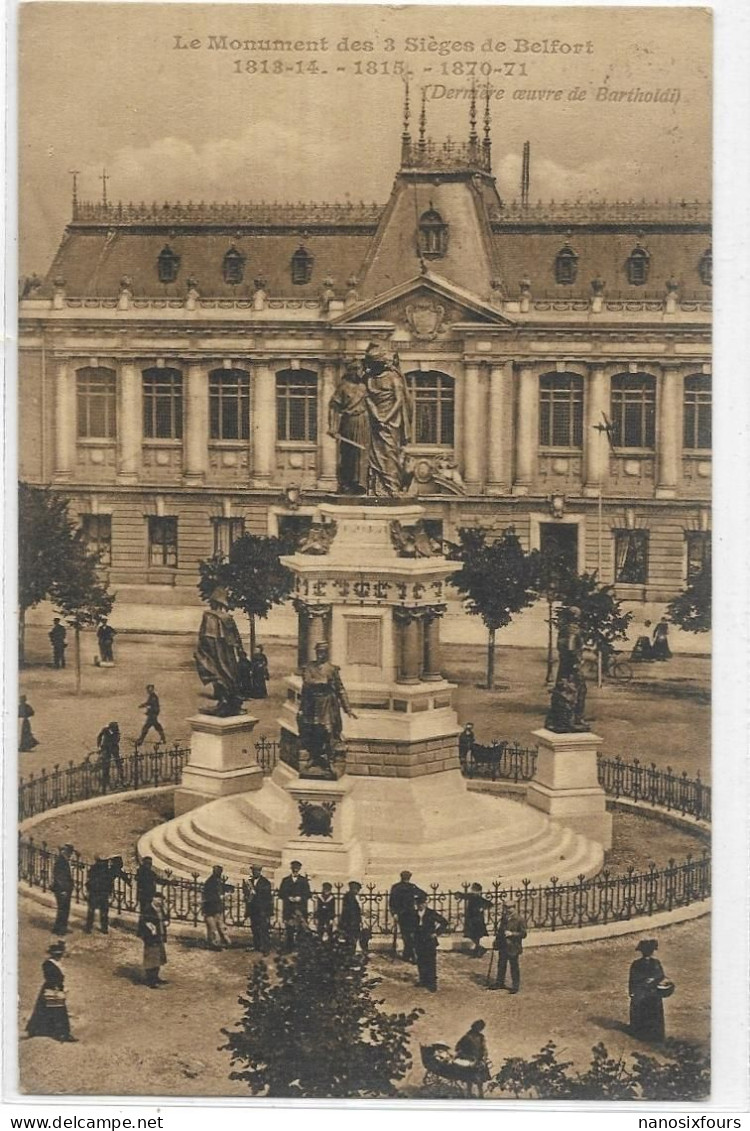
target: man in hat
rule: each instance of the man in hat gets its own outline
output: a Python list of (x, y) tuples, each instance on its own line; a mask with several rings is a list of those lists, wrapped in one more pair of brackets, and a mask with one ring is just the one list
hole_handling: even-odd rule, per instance
[(153, 858), (146, 855), (142, 860), (135, 874), (136, 888), (136, 900), (141, 911), (152, 902), (157, 893), (157, 886), (163, 882), (153, 868)]
[(510, 967), (511, 982), (510, 993), (517, 994), (520, 988), (520, 968), (519, 961), (522, 950), (522, 943), (527, 934), (527, 927), (525, 921), (519, 914), (517, 904), (510, 904), (503, 902), (501, 906), (501, 912), (493, 948), (498, 952), (498, 973), (494, 989), (505, 989), (505, 978), (508, 967)]
[(160, 701), (153, 684), (146, 685), (147, 696), (146, 700), (138, 706), (145, 709), (145, 720), (140, 734), (135, 743), (135, 750), (144, 742), (149, 730), (154, 729), (162, 742), (166, 742), (165, 732), (159, 720), (160, 708)]
[(212, 708), (202, 708), (202, 713), (223, 717), (241, 714), (243, 701), (251, 695), (252, 689), (249, 663), (234, 619), (228, 610), (228, 593), (223, 587), (216, 587), (209, 599), (209, 609), (204, 612), (199, 632), (197, 649), (194, 656), (197, 672), (203, 684), (211, 686), (216, 705)]
[(69, 916), (74, 884), (71, 866), (70, 862), (74, 851), (73, 844), (64, 844), (60, 849), (53, 865), (53, 873), (51, 890), (55, 897), (57, 909), (57, 913), (55, 923), (52, 929), (53, 933), (61, 936), (67, 933)]
[(310, 756), (311, 766), (330, 775), (332, 759), (342, 747), (342, 710), (353, 719), (357, 717), (351, 707), (341, 679), (339, 667), (330, 662), (328, 644), (320, 641), (315, 647), (315, 659), (303, 667), (300, 706), (297, 717), (300, 743)]
[(368, 494), (381, 497), (396, 497), (402, 492), (404, 485), (404, 448), (411, 438), (413, 412), (410, 394), (403, 376), (395, 364), (387, 362), (383, 346), (372, 341), (367, 347), (363, 367), (367, 391), (366, 402), (369, 415), (371, 432), (369, 460)]
[(369, 946), (369, 932), (363, 930), (363, 915), (359, 897), (362, 886), (358, 881), (349, 881), (348, 890), (343, 896), (341, 913), (339, 919), (338, 928), (351, 953), (355, 953), (358, 942), (363, 953), (367, 953)]
[(53, 657), (53, 665), (56, 669), (65, 668), (66, 664), (65, 657), (67, 631), (58, 616), (53, 619), (53, 627), (48, 635), (52, 645)]
[(438, 938), (448, 927), (448, 922), (441, 914), (427, 906), (427, 897), (424, 892), (417, 897), (414, 924), (414, 950), (418, 972), (418, 984), (432, 992), (437, 992), (437, 960)]
[(278, 892), (280, 898), (282, 902), (282, 916), (286, 933), (286, 950), (293, 950), (299, 933), (306, 928), (309, 912), (309, 905), (312, 895), (308, 879), (301, 874), (301, 861), (293, 860), (290, 865), (290, 874), (282, 879)]
[[(414, 932), (416, 916), (416, 899), (427, 894), (411, 881), (412, 872), (405, 870), (400, 873), (400, 881), (391, 887), (389, 895), (389, 909), (401, 934), (404, 946), (403, 957), (406, 961), (415, 962), (414, 941)], [(394, 953), (396, 948), (396, 938), (394, 932)]]
[(242, 881), (242, 887), (246, 917), (250, 922), (253, 941), (253, 949), (268, 955), (270, 948), (270, 925), (273, 914), (273, 898), (271, 882), (262, 874), (262, 865), (252, 864), (248, 879)]
[(209, 948), (213, 950), (220, 950), (230, 946), (230, 940), (225, 930), (224, 923), (224, 893), (233, 891), (234, 887), (224, 880), (222, 864), (216, 864), (212, 868), (211, 874), (203, 884), (202, 897), (202, 912), (205, 921)]

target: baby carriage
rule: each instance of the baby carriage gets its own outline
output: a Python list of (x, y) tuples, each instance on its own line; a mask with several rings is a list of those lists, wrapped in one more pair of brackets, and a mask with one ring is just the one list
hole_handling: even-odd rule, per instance
[(483, 1097), (483, 1086), (490, 1076), (489, 1064), (485, 1061), (477, 1063), (457, 1058), (449, 1045), (439, 1042), (431, 1045), (420, 1045), (422, 1063), (425, 1069), (424, 1085), (433, 1085), (439, 1082), (447, 1082), (454, 1085), (458, 1094), (463, 1094), (462, 1087), (466, 1087), (466, 1096), (470, 1098), (475, 1087), (480, 1098)]

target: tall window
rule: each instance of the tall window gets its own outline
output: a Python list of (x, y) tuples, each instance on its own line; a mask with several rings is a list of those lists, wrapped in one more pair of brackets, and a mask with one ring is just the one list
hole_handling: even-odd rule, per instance
[(611, 411), (613, 430), (613, 442), (616, 447), (653, 449), (655, 442), (655, 425), (656, 385), (654, 376), (642, 373), (616, 375), (612, 378), (611, 391)]
[(143, 383), (144, 433), (145, 438), (171, 439), (180, 439), (182, 435), (182, 374), (179, 370), (170, 368), (149, 368), (142, 373)]
[(694, 582), (703, 569), (711, 565), (711, 533), (702, 531), (689, 531), (685, 533), (686, 543), (686, 581), (688, 585)]
[(293, 254), (291, 260), (291, 271), (292, 283), (295, 285), (303, 285), (311, 281), (314, 259), (312, 255), (302, 244)]
[(540, 445), (546, 447), (581, 448), (583, 429), (583, 379), (578, 375), (570, 373), (550, 373), (540, 377)]
[(226, 284), (233, 285), (239, 284), (243, 281), (245, 261), (245, 256), (235, 248), (230, 248), (225, 254), (222, 265), (223, 277)]
[(177, 552), (178, 548), (177, 539), (178, 521), (177, 517), (169, 516), (148, 516), (149, 565), (156, 567), (176, 567), (178, 560)]
[(636, 246), (631, 252), (626, 262), (626, 267), (628, 282), (632, 285), (644, 285), (648, 279), (650, 254), (642, 247)]
[(82, 514), (81, 519), (81, 528), (87, 553), (97, 554), (101, 565), (106, 566), (111, 565), (111, 543), (112, 539), (111, 528), (112, 523), (110, 514)]
[(212, 519), (214, 536), (213, 547), (214, 555), (228, 556), (231, 546), (245, 533), (245, 522), (244, 518), (224, 517), (216, 517)]
[(641, 530), (618, 530), (614, 532), (615, 542), (615, 582), (626, 584), (646, 584), (648, 577), (648, 556), (649, 536), (647, 531)]
[(704, 252), (701, 257), (698, 264), (698, 270), (701, 281), (705, 286), (712, 286), (712, 249), (708, 248)]
[(417, 444), (453, 446), (454, 440), (454, 417), (455, 383), (451, 377), (438, 371), (415, 371), (406, 375), (407, 382), (413, 398), (414, 410), (413, 443)]
[(165, 284), (171, 283), (175, 281), (179, 272), (180, 260), (180, 256), (172, 250), (169, 245), (165, 245), (157, 259), (157, 269), (159, 281)]
[(77, 414), (77, 433), (79, 438), (114, 438), (116, 434), (116, 375), (113, 370), (106, 368), (84, 367), (76, 371)]
[(688, 450), (710, 449), (712, 440), (712, 380), (709, 375), (695, 374), (686, 377), (684, 381), (683, 414), (683, 436), (684, 448)]
[(276, 376), (277, 422), (277, 438), (281, 441), (292, 441), (315, 442), (317, 438), (317, 375), (311, 371), (301, 369), (279, 371)]
[(572, 284), (576, 281), (578, 266), (578, 257), (571, 247), (566, 244), (558, 253), (555, 260), (555, 279), (556, 283), (566, 285)]
[(447, 253), (448, 239), (448, 225), (437, 211), (431, 208), (420, 216), (418, 230), (419, 246), (424, 258), (441, 258)]
[(209, 397), (210, 439), (215, 440), (245, 440), (249, 438), (250, 381), (249, 375), (246, 371), (238, 369), (219, 369), (209, 372)]

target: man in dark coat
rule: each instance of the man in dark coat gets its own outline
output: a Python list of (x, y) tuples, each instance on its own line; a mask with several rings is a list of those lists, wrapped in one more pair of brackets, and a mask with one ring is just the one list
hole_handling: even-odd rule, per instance
[(472, 723), (467, 723), (459, 736), (458, 744), (459, 748), (459, 760), (462, 772), (466, 773), (469, 767), (469, 763), (476, 739)]
[(503, 903), (495, 939), (494, 948), (498, 953), (498, 971), (495, 989), (504, 989), (507, 969), (510, 965), (511, 983), (510, 993), (515, 994), (520, 990), (520, 972), (519, 959), (522, 952), (522, 943), (527, 934), (526, 924), (516, 908)]
[(65, 668), (66, 664), (65, 660), (66, 638), (67, 632), (65, 626), (61, 623), (60, 618), (55, 617), (53, 621), (53, 627), (48, 635), (52, 645), (53, 657), (53, 665), (56, 669)]
[(57, 913), (55, 923), (52, 929), (53, 933), (60, 936), (67, 933), (70, 909), (74, 887), (74, 883), (70, 861), (74, 851), (73, 845), (65, 844), (60, 849), (54, 862), (51, 890), (55, 897), (57, 908)]
[(301, 875), (301, 862), (295, 860), (290, 863), (290, 874), (284, 877), (281, 882), (278, 893), (282, 903), (282, 916), (286, 933), (286, 946), (288, 950), (293, 950), (299, 930), (304, 930), (307, 923), (309, 912), (309, 905), (312, 895), (309, 882), (305, 876)]
[(117, 721), (112, 721), (102, 728), (97, 737), (97, 748), (100, 755), (102, 793), (106, 793), (110, 785), (110, 774), (112, 762), (114, 762), (121, 785), (123, 781), (123, 765), (120, 753), (120, 730)]
[(427, 906), (427, 897), (424, 892), (417, 897), (414, 927), (414, 948), (418, 972), (418, 984), (433, 992), (437, 992), (437, 958), (438, 938), (448, 927), (448, 922), (442, 915)]
[(93, 928), (95, 915), (98, 910), (100, 922), (100, 929), (102, 933), (108, 933), (109, 923), (109, 907), (116, 879), (120, 876), (124, 877), (122, 856), (117, 856), (110, 859), (102, 858), (97, 855), (94, 862), (89, 868), (86, 882), (87, 900), (87, 918), (84, 930), (90, 934)]
[(258, 645), (250, 663), (251, 691), (252, 691), (251, 698), (256, 699), (263, 699), (268, 697), (267, 684), (270, 678), (270, 674), (268, 664), (268, 660), (262, 645)]
[(160, 708), (160, 702), (154, 685), (146, 685), (147, 699), (138, 706), (145, 709), (145, 718), (143, 726), (135, 745), (136, 750), (144, 741), (149, 730), (153, 728), (157, 733), (162, 742), (166, 741), (165, 733), (159, 720)]
[(370, 935), (369, 931), (363, 930), (363, 915), (359, 897), (362, 885), (356, 881), (350, 881), (348, 885), (348, 891), (343, 895), (342, 908), (338, 924), (339, 930), (351, 952), (355, 953), (358, 942), (363, 953), (367, 953)]
[[(411, 962), (415, 962), (414, 943), (414, 927), (416, 912), (416, 898), (427, 894), (411, 881), (412, 872), (405, 870), (400, 873), (400, 881), (391, 887), (389, 895), (389, 909), (401, 934), (404, 945), (403, 958)], [(396, 948), (396, 939), (394, 933), (394, 952)]]
[(202, 912), (205, 921), (209, 948), (213, 950), (220, 950), (229, 946), (230, 941), (224, 927), (224, 893), (233, 891), (234, 887), (224, 880), (222, 864), (215, 864), (212, 869), (212, 873), (203, 884), (202, 897)]
[(162, 882), (154, 870), (152, 857), (148, 856), (143, 858), (135, 874), (136, 888), (136, 900), (141, 910), (152, 903), (153, 898), (157, 893), (157, 885)]
[(249, 879), (243, 880), (242, 888), (245, 905), (245, 913), (250, 922), (253, 941), (252, 949), (260, 951), (267, 956), (270, 950), (270, 925), (274, 910), (272, 888), (270, 881), (262, 875), (262, 866), (252, 864)]

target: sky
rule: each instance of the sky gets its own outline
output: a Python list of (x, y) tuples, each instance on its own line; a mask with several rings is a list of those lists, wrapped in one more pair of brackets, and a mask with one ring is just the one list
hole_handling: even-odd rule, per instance
[[(405, 70), (411, 71), (412, 133), (416, 132), (421, 87), (427, 90), (427, 134), (439, 138), (468, 136), (468, 91), (473, 78), (492, 87), (493, 168), (502, 198), (517, 198), (523, 141), (531, 141), (531, 199), (708, 199), (711, 185), (711, 16), (703, 9), (534, 8), (410, 6), (136, 4), (32, 2), (21, 8), (19, 59), (19, 206), (21, 274), (45, 273), (71, 214), (71, 170), (77, 169), (80, 199), (101, 199), (104, 167), (109, 200), (387, 200), (399, 160)], [(288, 50), (269, 49), (265, 39), (291, 43)]]

